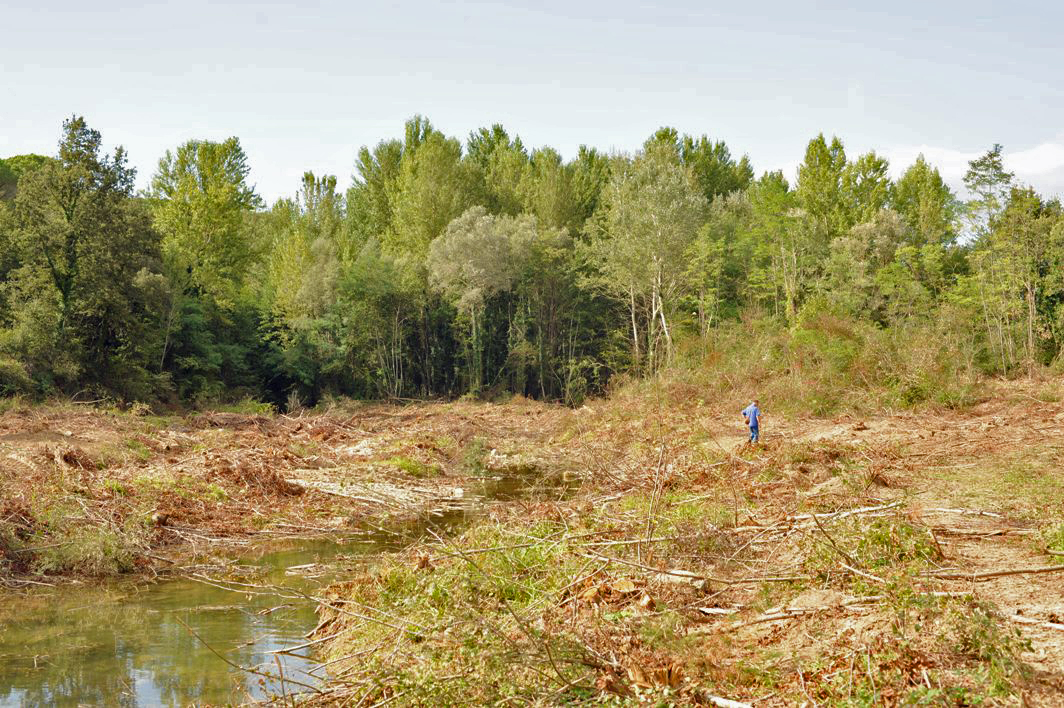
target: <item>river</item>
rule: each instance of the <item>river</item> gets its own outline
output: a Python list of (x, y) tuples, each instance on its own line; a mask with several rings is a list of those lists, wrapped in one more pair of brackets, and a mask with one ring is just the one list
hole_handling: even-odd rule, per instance
[[(338, 576), (338, 569), (368, 562), (381, 553), (395, 550), (419, 538), (428, 528), (451, 535), (482, 514), (490, 501), (535, 496), (566, 496), (573, 484), (545, 484), (542, 476), (530, 474), (479, 481), (464, 496), (461, 503), (390, 528), (370, 530), (345, 538), (269, 541), (226, 552), (213, 560), (214, 567), (150, 582), (125, 580), (100, 581), (0, 595), (0, 706), (180, 706), (192, 704), (237, 704), (301, 690), (296, 682), (317, 685), (323, 676), (307, 649), (287, 654), (275, 652), (303, 644), (317, 621), (315, 603), (305, 598)], [(272, 674), (272, 679), (237, 669), (231, 664)], [(215, 578), (227, 587), (209, 584)]]

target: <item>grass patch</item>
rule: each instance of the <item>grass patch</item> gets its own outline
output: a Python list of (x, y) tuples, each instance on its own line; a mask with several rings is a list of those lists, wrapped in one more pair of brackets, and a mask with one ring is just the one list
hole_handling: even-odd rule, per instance
[(467, 444), (462, 453), (461, 467), (461, 471), (466, 474), (473, 476), (483, 475), (486, 471), (489, 452), (489, 447), (487, 441), (480, 437), (475, 437)]
[(1064, 521), (1055, 525), (1045, 528), (1042, 533), (1043, 542), (1047, 549), (1057, 551), (1064, 553)]
[[(582, 653), (575, 644), (558, 637), (546, 638), (536, 612), (547, 598), (555, 597), (581, 569), (581, 559), (566, 552), (566, 544), (548, 540), (527, 542), (527, 538), (557, 539), (565, 527), (545, 522), (527, 527), (520, 537), (493, 526), (475, 527), (454, 542), (455, 546), (428, 562), (406, 553), (391, 557), (364, 575), (333, 589), (336, 607), (369, 605), (381, 622), (350, 622), (342, 612), (323, 611), (327, 622), (323, 633), (345, 625), (349, 630), (328, 648), (329, 658), (337, 658), (384, 643), (400, 648), (398, 653), (366, 652), (356, 661), (343, 666), (346, 674), (373, 683), (381, 699), (402, 690), (405, 704), (484, 704), (506, 699), (518, 693), (565, 689), (568, 680), (579, 678), (578, 660)], [(441, 683), (440, 676), (455, 677)]]
[(927, 531), (899, 518), (884, 518), (869, 521), (851, 517), (836, 523), (825, 524), (823, 529), (810, 530), (804, 568), (820, 582), (845, 586), (859, 594), (879, 594), (883, 586), (869, 579), (845, 570), (841, 565), (857, 563), (858, 568), (892, 583), (906, 583), (916, 574), (927, 569), (931, 562), (939, 557), (938, 550)]
[(143, 462), (150, 460), (153, 455), (153, 450), (140, 440), (134, 439), (128, 439), (125, 444), (126, 447), (136, 460)]
[(247, 397), (238, 401), (226, 403), (214, 404), (208, 407), (215, 412), (240, 414), (249, 415), (272, 415), (276, 413), (276, 409), (273, 404), (260, 401), (251, 397)]
[(148, 528), (142, 521), (130, 519), (120, 525), (74, 521), (70, 519), (81, 509), (60, 507), (38, 516), (43, 531), (24, 546), (32, 553), (30, 564), (34, 571), (44, 574), (68, 574), (98, 576), (129, 572), (135, 569), (137, 560), (148, 544)]
[(111, 479), (107, 479), (102, 482), (101, 487), (109, 494), (113, 496), (125, 497), (129, 495), (130, 491), (126, 485), (118, 480)]
[(407, 457), (397, 456), (387, 460), (383, 463), (392, 466), (413, 477), (420, 478), (434, 477), (442, 474), (442, 468), (436, 464), (429, 464)]

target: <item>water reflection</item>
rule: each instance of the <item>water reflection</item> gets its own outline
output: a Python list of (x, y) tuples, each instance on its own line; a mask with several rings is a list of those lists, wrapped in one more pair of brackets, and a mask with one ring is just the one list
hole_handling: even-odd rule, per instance
[[(281, 693), (282, 685), (235, 669), (218, 658), (203, 642), (236, 664), (276, 673), (275, 655), (279, 658), (286, 678), (313, 684), (311, 659), (269, 653), (300, 644), (317, 621), (313, 602), (249, 590), (239, 592), (181, 578), (147, 585), (116, 583), (61, 588), (22, 595), (0, 596), (0, 706), (61, 706), (94, 705), (139, 706), (240, 703)], [(529, 473), (481, 480), (442, 509), (410, 522), (369, 528), (354, 541), (296, 541), (271, 545), (235, 559), (255, 568), (257, 572), (234, 579), (310, 593), (330, 580), (329, 573), (310, 577), (285, 571), (306, 564), (334, 564), (344, 556), (350, 564), (384, 551), (401, 548), (431, 529), (444, 536), (458, 531), (484, 512), (484, 499), (564, 498), (576, 484)], [(204, 641), (194, 638), (185, 625), (192, 628)], [(285, 690), (300, 690), (287, 684)]]
[[(277, 681), (259, 685), (258, 679), (225, 664), (186, 629), (185, 622), (211, 647), (238, 665), (277, 670), (271, 651), (299, 644), (315, 622), (313, 603), (268, 595), (239, 593), (188, 580), (171, 580), (147, 586), (75, 587), (10, 600), (0, 612), (0, 705), (72, 705), (87, 704), (133, 706), (239, 702), (282, 690)], [(265, 572), (254, 580), (309, 591), (315, 581), (285, 574), (285, 569), (296, 564), (330, 562), (338, 553), (365, 552), (365, 544), (347, 548), (332, 542), (301, 542), (241, 560), (259, 565)], [(283, 654), (282, 666), (286, 675), (306, 683), (311, 662)]]

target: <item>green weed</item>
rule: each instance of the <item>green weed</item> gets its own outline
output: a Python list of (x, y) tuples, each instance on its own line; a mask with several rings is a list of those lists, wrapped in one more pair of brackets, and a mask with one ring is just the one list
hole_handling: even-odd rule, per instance
[(236, 402), (218, 404), (209, 406), (212, 410), (225, 413), (232, 413), (248, 415), (272, 415), (276, 413), (276, 409), (273, 404), (260, 401), (249, 396)]
[(60, 574), (69, 573), (96, 576), (128, 572), (134, 569), (136, 560), (147, 545), (147, 537), (145, 525), (135, 522), (128, 522), (120, 527), (69, 522), (61, 512), (57, 511), (47, 516), (50, 534), (33, 557), (32, 566), (39, 572), (47, 574)]
[(125, 444), (126, 448), (132, 453), (135, 459), (144, 462), (150, 460), (153, 455), (152, 449), (138, 439), (128, 439)]
[(406, 457), (397, 456), (385, 461), (385, 464), (390, 465), (400, 470), (413, 477), (422, 478), (437, 476), (443, 472), (439, 465), (432, 464), (428, 464)]
[(114, 496), (127, 496), (129, 493), (129, 489), (122, 483), (116, 480), (108, 479), (102, 482), (103, 489)]
[(229, 494), (221, 487), (213, 483), (208, 483), (205, 492), (207, 498), (216, 502), (223, 502), (229, 500)]
[(1053, 526), (1047, 527), (1041, 532), (1043, 543), (1047, 549), (1064, 552), (1064, 521)]
[(822, 581), (828, 581), (835, 576), (840, 577), (856, 591), (877, 594), (882, 588), (861, 576), (842, 573), (840, 565), (855, 562), (867, 571), (895, 582), (903, 581), (927, 567), (938, 555), (938, 550), (929, 534), (900, 519), (878, 519), (868, 522), (852, 519), (833, 524), (825, 522), (823, 531), (816, 529), (811, 531), (810, 541), (813, 545), (805, 560), (805, 568)]
[(480, 437), (474, 437), (467, 445), (463, 451), (461, 470), (465, 473), (471, 475), (483, 475), (486, 470), (486, 463), (489, 451), (489, 447), (486, 441)]

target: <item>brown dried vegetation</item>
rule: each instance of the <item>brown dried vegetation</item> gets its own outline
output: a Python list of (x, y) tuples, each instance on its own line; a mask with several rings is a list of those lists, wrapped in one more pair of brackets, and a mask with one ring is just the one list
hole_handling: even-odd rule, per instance
[[(766, 420), (764, 445), (746, 446), (728, 411), (691, 401), (684, 392), (598, 402), (574, 413), (560, 453), (591, 473), (575, 499), (502, 506), (464, 536), (407, 549), (337, 589), (322, 611), (332, 682), (324, 700), (417, 705), (425, 701), (488, 703), (513, 695), (553, 702), (605, 701), (767, 705), (998, 704), (1058, 705), (1064, 688), (1064, 632), (1057, 621), (1064, 612), (1064, 574), (1038, 544), (1040, 530), (1063, 519), (1064, 406), (1052, 400), (1031, 402), (1036, 384), (1011, 382), (995, 386), (992, 397), (966, 411), (931, 411), (861, 418)], [(344, 613), (347, 602), (357, 603), (358, 617)]]

